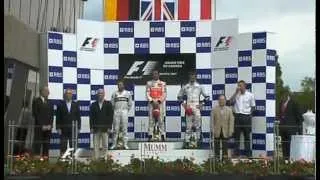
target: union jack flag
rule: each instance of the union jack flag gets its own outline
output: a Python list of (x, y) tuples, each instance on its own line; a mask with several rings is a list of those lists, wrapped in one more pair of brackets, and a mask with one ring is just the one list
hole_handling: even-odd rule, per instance
[(175, 7), (176, 1), (177, 0), (141, 0), (140, 3), (140, 20), (145, 20), (143, 21), (150, 20), (174, 20), (175, 18), (175, 11), (176, 5)]

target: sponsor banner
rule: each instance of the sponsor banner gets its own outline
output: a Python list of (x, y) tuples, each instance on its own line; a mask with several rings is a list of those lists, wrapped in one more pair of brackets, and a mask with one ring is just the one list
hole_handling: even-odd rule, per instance
[(49, 83), (62, 83), (63, 81), (63, 74), (62, 67), (53, 66), (49, 66)]
[(119, 51), (119, 39), (117, 38), (104, 38), (104, 53), (107, 54), (118, 53)]
[(73, 51), (63, 51), (63, 66), (66, 67), (77, 67), (77, 52)]
[(266, 32), (262, 32), (260, 33), (252, 33), (252, 48), (253, 50), (258, 49), (266, 49), (266, 39), (267, 35)]
[(254, 116), (263, 116), (261, 117), (265, 116), (266, 112), (266, 101), (264, 100), (256, 100), (256, 104), (254, 114)]
[(219, 96), (221, 95), (225, 95), (225, 84), (216, 84), (212, 85), (212, 100), (218, 100)]
[(260, 66), (258, 67), (252, 67), (252, 83), (265, 83), (266, 81), (266, 67), (264, 66)]
[(211, 51), (211, 37), (197, 37), (196, 40), (196, 52), (199, 53), (210, 53)]
[(117, 84), (118, 76), (118, 70), (104, 70), (104, 85), (115, 85)]
[(56, 33), (48, 33), (48, 49), (63, 50), (63, 38), (62, 34)]
[(90, 84), (90, 69), (78, 68), (77, 71), (77, 83), (80, 84)]
[(174, 145), (173, 143), (157, 142), (150, 142), (152, 143), (146, 142), (141, 142), (143, 143), (139, 143), (139, 149), (141, 152), (143, 156), (157, 156), (165, 154), (173, 150), (174, 150)]
[(274, 133), (274, 125), (275, 117), (266, 117), (266, 133)]
[(166, 116), (180, 116), (181, 114), (181, 107), (179, 102), (177, 101), (166, 101)]
[(134, 22), (119, 22), (119, 36), (120, 38), (124, 37), (125, 38), (130, 37), (134, 37)]
[(211, 75), (212, 77), (212, 70), (210, 69), (197, 69), (196, 71), (197, 77), (197, 81), (201, 84), (211, 84), (212, 82)]
[(238, 66), (241, 67), (251, 67), (252, 63), (252, 52), (251, 50), (248, 50), (244, 51), (238, 51)]
[(257, 134), (253, 133), (252, 136), (252, 150), (266, 150), (266, 134)]
[(148, 116), (149, 112), (148, 101), (135, 101), (135, 116)]
[(194, 21), (182, 21), (180, 24), (180, 29), (181, 37), (195, 37), (196, 35), (196, 22)]
[(238, 68), (225, 68), (225, 82), (226, 84), (230, 84), (237, 83), (238, 81)]
[(267, 53), (267, 60), (266, 58), (267, 62), (267, 66), (276, 66), (276, 60), (277, 62), (276, 58), (276, 54), (277, 54), (275, 50), (269, 50), (268, 48)]
[(165, 51), (168, 55), (168, 53), (173, 54), (179, 54), (180, 52), (180, 38), (165, 38)]
[(150, 37), (164, 37), (165, 35), (165, 22), (150, 22)]
[(189, 76), (187, 73), (191, 70), (195, 68), (195, 54), (159, 54), (139, 55), (119, 54), (119, 69), (120, 71), (119, 76), (124, 78), (128, 84), (143, 85), (149, 80), (152, 79), (152, 71), (156, 69), (159, 70), (160, 75), (160, 79), (164, 81), (169, 85), (175, 85), (184, 83), (188, 80), (185, 78)]
[(271, 83), (266, 83), (266, 99), (271, 100), (275, 100), (275, 90), (276, 92), (275, 88), (275, 84)]
[(80, 111), (80, 115), (83, 116), (89, 116), (90, 108), (90, 101), (78, 101)]

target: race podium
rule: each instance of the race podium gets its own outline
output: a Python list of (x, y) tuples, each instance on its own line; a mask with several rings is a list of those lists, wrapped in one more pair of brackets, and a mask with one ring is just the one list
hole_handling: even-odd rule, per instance
[(293, 135), (291, 136), (290, 151), (290, 160), (295, 161), (303, 159), (306, 161), (315, 161), (316, 146), (315, 145), (315, 136), (313, 135)]
[(124, 165), (130, 163), (131, 158), (137, 158), (141, 160), (146, 159), (152, 158), (161, 160), (166, 161), (173, 161), (179, 159), (184, 159), (182, 158), (190, 159), (199, 164), (206, 160), (210, 157), (211, 149), (183, 149), (183, 142), (131, 142), (127, 145), (129, 145), (130, 150), (109, 150), (104, 158), (110, 158), (119, 163)]

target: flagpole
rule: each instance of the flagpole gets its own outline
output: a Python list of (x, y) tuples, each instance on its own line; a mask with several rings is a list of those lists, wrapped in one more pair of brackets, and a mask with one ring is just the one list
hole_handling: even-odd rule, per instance
[[(212, 1), (211, 12), (212, 10), (215, 12), (212, 13), (214, 16), (215, 17), (211, 19), (216, 20), (216, 0), (212, 0), (211, 3)], [(212, 6), (213, 6), (213, 7), (212, 8)]]
[(175, 0), (175, 10), (174, 17), (175, 15), (174, 19), (177, 20), (178, 20), (178, 0)]

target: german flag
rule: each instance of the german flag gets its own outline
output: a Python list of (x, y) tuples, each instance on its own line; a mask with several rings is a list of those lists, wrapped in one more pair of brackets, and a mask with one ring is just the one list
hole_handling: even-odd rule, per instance
[(139, 14), (140, 4), (140, 0), (104, 0), (104, 21), (118, 21), (135, 20), (139, 20)]

